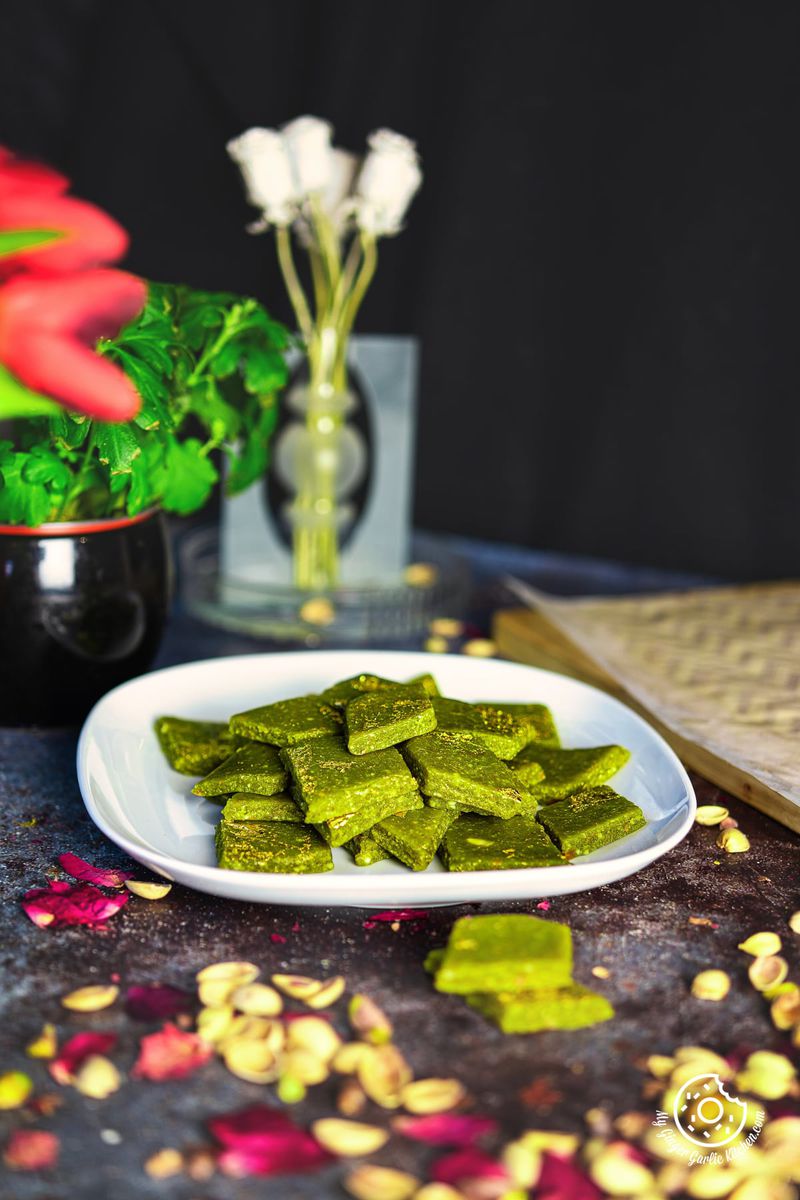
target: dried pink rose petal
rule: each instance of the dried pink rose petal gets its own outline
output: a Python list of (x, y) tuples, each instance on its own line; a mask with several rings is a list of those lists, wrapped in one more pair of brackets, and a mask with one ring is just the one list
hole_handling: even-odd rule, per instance
[(545, 899), (536, 904), (536, 909), (543, 911), (549, 911), (551, 904), (550, 900)]
[(76, 925), (99, 926), (126, 904), (129, 898), (128, 892), (106, 897), (95, 885), (86, 883), (70, 884), (63, 881), (49, 881), (47, 887), (30, 889), (24, 896), (21, 903), (26, 914), (39, 927), (54, 928)]
[(86, 1059), (92, 1056), (105, 1056), (116, 1046), (117, 1034), (87, 1031), (77, 1034), (64, 1043), (56, 1057), (48, 1063), (49, 1072), (56, 1082), (63, 1085), (69, 1084), (77, 1071)]
[(399, 1116), (392, 1122), (393, 1128), (410, 1139), (433, 1145), (468, 1146), (481, 1137), (495, 1132), (497, 1128), (496, 1122), (490, 1118), (466, 1114), (441, 1113), (423, 1116)]
[(427, 910), (417, 909), (401, 909), (397, 910), (386, 910), (372, 915), (370, 920), (374, 922), (386, 922), (405, 921), (424, 920), (428, 919), (429, 914)]
[(128, 1015), (136, 1020), (147, 1021), (165, 1020), (187, 1011), (191, 1006), (192, 1000), (187, 992), (169, 985), (153, 984), (155, 985), (135, 985), (129, 988), (126, 994), (125, 1005)]
[(285, 944), (287, 940), (285, 936), (275, 932), (270, 934), (270, 939), (273, 943), (278, 944)]
[(285, 1173), (299, 1173), (318, 1169), (334, 1161), (333, 1157), (321, 1146), (311, 1134), (295, 1125), (284, 1112), (262, 1105), (255, 1105), (248, 1108), (214, 1118), (208, 1122), (208, 1129), (224, 1148), (217, 1159), (222, 1172), (235, 1177), (254, 1175), (264, 1176)]
[(536, 1187), (536, 1200), (601, 1200), (601, 1192), (578, 1168), (572, 1160), (546, 1151), (543, 1156), (541, 1172)]
[(185, 1031), (167, 1022), (160, 1030), (141, 1038), (138, 1058), (131, 1072), (132, 1077), (160, 1081), (184, 1078), (206, 1063), (213, 1055), (213, 1047), (202, 1040), (197, 1034)]
[(72, 853), (65, 853), (58, 856), (58, 861), (63, 870), (77, 880), (108, 888), (121, 888), (124, 884), (125, 880), (133, 877), (132, 873), (113, 868), (105, 869), (96, 867)]
[(439, 1159), (432, 1165), (432, 1177), (435, 1181), (449, 1184), (455, 1187), (469, 1179), (492, 1179), (505, 1180), (509, 1178), (505, 1167), (494, 1158), (476, 1147), (469, 1147), (457, 1151)]
[(60, 1147), (59, 1139), (54, 1133), (42, 1130), (30, 1129), (17, 1129), (10, 1136), (3, 1154), (3, 1161), (11, 1170), (33, 1171), (51, 1169), (57, 1164)]

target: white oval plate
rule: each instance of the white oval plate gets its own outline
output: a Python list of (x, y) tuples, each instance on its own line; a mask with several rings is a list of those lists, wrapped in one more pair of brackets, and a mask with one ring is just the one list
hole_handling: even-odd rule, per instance
[[(638, 872), (678, 843), (691, 827), (697, 803), (689, 778), (672, 750), (644, 720), (611, 696), (565, 676), (504, 661), (392, 651), (301, 651), (212, 659), (160, 670), (117, 687), (98, 702), (85, 722), (79, 742), (77, 761), (79, 785), (91, 819), (111, 840), (154, 872), (198, 890), (240, 900), (293, 905), (328, 905), (383, 908), (542, 897), (588, 890)], [(356, 867), (344, 849), (334, 850), (335, 870), (317, 875), (270, 874), (220, 869), (215, 865), (213, 829), (219, 817), (219, 805), (189, 795), (193, 781), (168, 769), (153, 731), (153, 720), (164, 714), (216, 720), (269, 701), (321, 690), (335, 681), (364, 671), (402, 680), (432, 670), (445, 694), (470, 701), (487, 700), (544, 702), (552, 708), (565, 747), (619, 743), (632, 750), (631, 762), (611, 781), (615, 788), (643, 808), (648, 826), (599, 851), (559, 867), (449, 873), (437, 862), (418, 874), (397, 863), (383, 862), (367, 868)]]

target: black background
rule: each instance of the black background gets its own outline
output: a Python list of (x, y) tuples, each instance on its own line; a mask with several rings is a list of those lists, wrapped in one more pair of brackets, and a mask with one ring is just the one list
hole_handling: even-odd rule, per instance
[(423, 339), (416, 517), (427, 528), (738, 577), (798, 574), (800, 423), (798, 341), (798, 188), (800, 6), (793, 0), (663, 3), (408, 0), (264, 1), (94, 0), (6, 1), (0, 141), (65, 168), (79, 193), (107, 207), (133, 234), (129, 267), (150, 277), (251, 292), (288, 319), (270, 238), (252, 239), (243, 230), (251, 215), (224, 142), (252, 124), (276, 125), (306, 111), (333, 121), (338, 143), (359, 150), (369, 130), (384, 124), (417, 138), (426, 179), (402, 237), (382, 244), (382, 264), (359, 321), (361, 331), (414, 332)]

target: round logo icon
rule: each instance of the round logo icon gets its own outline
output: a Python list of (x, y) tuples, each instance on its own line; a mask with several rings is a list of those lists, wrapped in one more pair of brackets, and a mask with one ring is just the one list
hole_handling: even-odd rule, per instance
[(747, 1113), (746, 1106), (741, 1100), (728, 1094), (722, 1081), (717, 1074), (702, 1074), (693, 1078), (682, 1086), (674, 1101), (673, 1114), (677, 1128), (686, 1139), (697, 1145), (709, 1148), (725, 1147), (738, 1136), (744, 1127)]

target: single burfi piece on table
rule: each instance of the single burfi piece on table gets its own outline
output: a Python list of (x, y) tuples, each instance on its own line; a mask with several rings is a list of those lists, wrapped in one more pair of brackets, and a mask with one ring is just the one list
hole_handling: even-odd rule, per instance
[(434, 676), (429, 673), (424, 673), (413, 677), (406, 682), (406, 686), (411, 687), (420, 687), (424, 693), (431, 697), (439, 697), (441, 693), (437, 682)]
[(431, 807), (450, 808), (460, 811), (472, 811), (507, 818), (519, 814), (523, 801), (523, 793), (513, 772), (480, 742), (453, 734), (437, 731), (412, 739), (403, 745), (402, 753)]
[(592, 786), (601, 784), (618, 772), (629, 760), (630, 752), (622, 746), (612, 745), (581, 749), (565, 749), (546, 747), (532, 742), (509, 764), (530, 794), (543, 803), (562, 798), (584, 786)]
[(330, 848), (315, 830), (305, 825), (281, 822), (237, 821), (221, 820), (217, 827), (215, 840), (219, 867), (230, 869), (274, 873), (318, 873), (331, 870), (333, 866)]
[(427, 732), (436, 727), (436, 719), (430, 699), (426, 696), (409, 694), (391, 689), (362, 694), (349, 701), (344, 710), (345, 736), (348, 749), (351, 753), (359, 755), (383, 749)]
[(395, 681), (371, 674), (360, 674), (338, 682), (321, 692), (321, 699), (336, 709), (343, 709), (351, 700), (360, 695), (369, 694), (390, 689), (402, 689), (408, 686), (410, 690), (415, 691), (419, 690)]
[(531, 1033), (546, 1030), (570, 1030), (594, 1025), (614, 1017), (613, 1007), (605, 997), (582, 986), (574, 983), (563, 988), (513, 993), (477, 993), (467, 997), (468, 1004), (493, 1021), (505, 1034)]
[(433, 860), (445, 833), (457, 816), (450, 810), (425, 807), (418, 810), (397, 814), (377, 823), (372, 832), (374, 839), (386, 850), (405, 865), (416, 871), (425, 870)]
[(443, 697), (432, 697), (431, 701), (437, 721), (437, 728), (443, 732), (481, 742), (498, 757), (504, 759), (511, 759), (526, 745), (528, 738), (524, 726), (509, 714), (487, 705), (477, 706), (461, 701)]
[(331, 818), (323, 822), (315, 823), (315, 827), (322, 837), (333, 847), (343, 845), (356, 836), (371, 829), (384, 819), (402, 811), (424, 807), (419, 791), (412, 793), (402, 793), (398, 796), (390, 795), (367, 802), (355, 811)]
[(235, 742), (227, 723), (197, 721), (164, 715), (154, 722), (154, 728), (161, 748), (171, 768), (182, 774), (202, 776), (213, 770), (235, 750)]
[(345, 844), (345, 848), (352, 856), (356, 865), (360, 867), (367, 867), (386, 860), (389, 856), (372, 836), (372, 832), (369, 830), (361, 834), (357, 835)]
[(365, 806), (383, 800), (409, 798), (410, 806), (418, 792), (415, 780), (398, 751), (393, 748), (386, 748), (367, 755), (356, 756), (349, 753), (342, 739), (338, 737), (325, 737), (284, 748), (283, 757), (292, 779), (292, 793), (302, 808), (307, 822), (318, 823), (355, 812)]
[(446, 832), (438, 852), (448, 871), (489, 870), (563, 865), (564, 860), (539, 823), (532, 817), (516, 816), (508, 820), (464, 814)]
[(269, 795), (276, 794), (284, 790), (288, 783), (288, 774), (276, 747), (251, 741), (234, 752), (218, 767), (193, 787), (192, 792), (197, 796), (212, 797), (241, 792)]
[(546, 705), (539, 703), (504, 702), (500, 703), (482, 702), (474, 706), (480, 711), (487, 707), (507, 713), (523, 725), (527, 733), (527, 744), (534, 743), (540, 746), (560, 747), (560, 739), (551, 710)]
[(294, 745), (311, 739), (329, 736), (340, 731), (341, 721), (336, 712), (317, 695), (313, 694), (264, 705), (233, 716), (230, 725), (232, 731), (250, 739), (283, 747)]
[(581, 789), (562, 800), (544, 807), (536, 816), (565, 857), (588, 854), (645, 826), (646, 820), (640, 808), (605, 785)]
[(303, 813), (292, 797), (285, 792), (272, 795), (262, 795), (240, 792), (231, 796), (227, 801), (222, 811), (223, 820), (244, 821), (258, 820), (263, 821), (286, 821), (294, 823), (303, 823)]
[(461, 918), (454, 926), (435, 977), (435, 987), (440, 991), (465, 995), (477, 992), (499, 993), (562, 987), (571, 983), (572, 955), (571, 933), (568, 926), (522, 914), (500, 914)]

